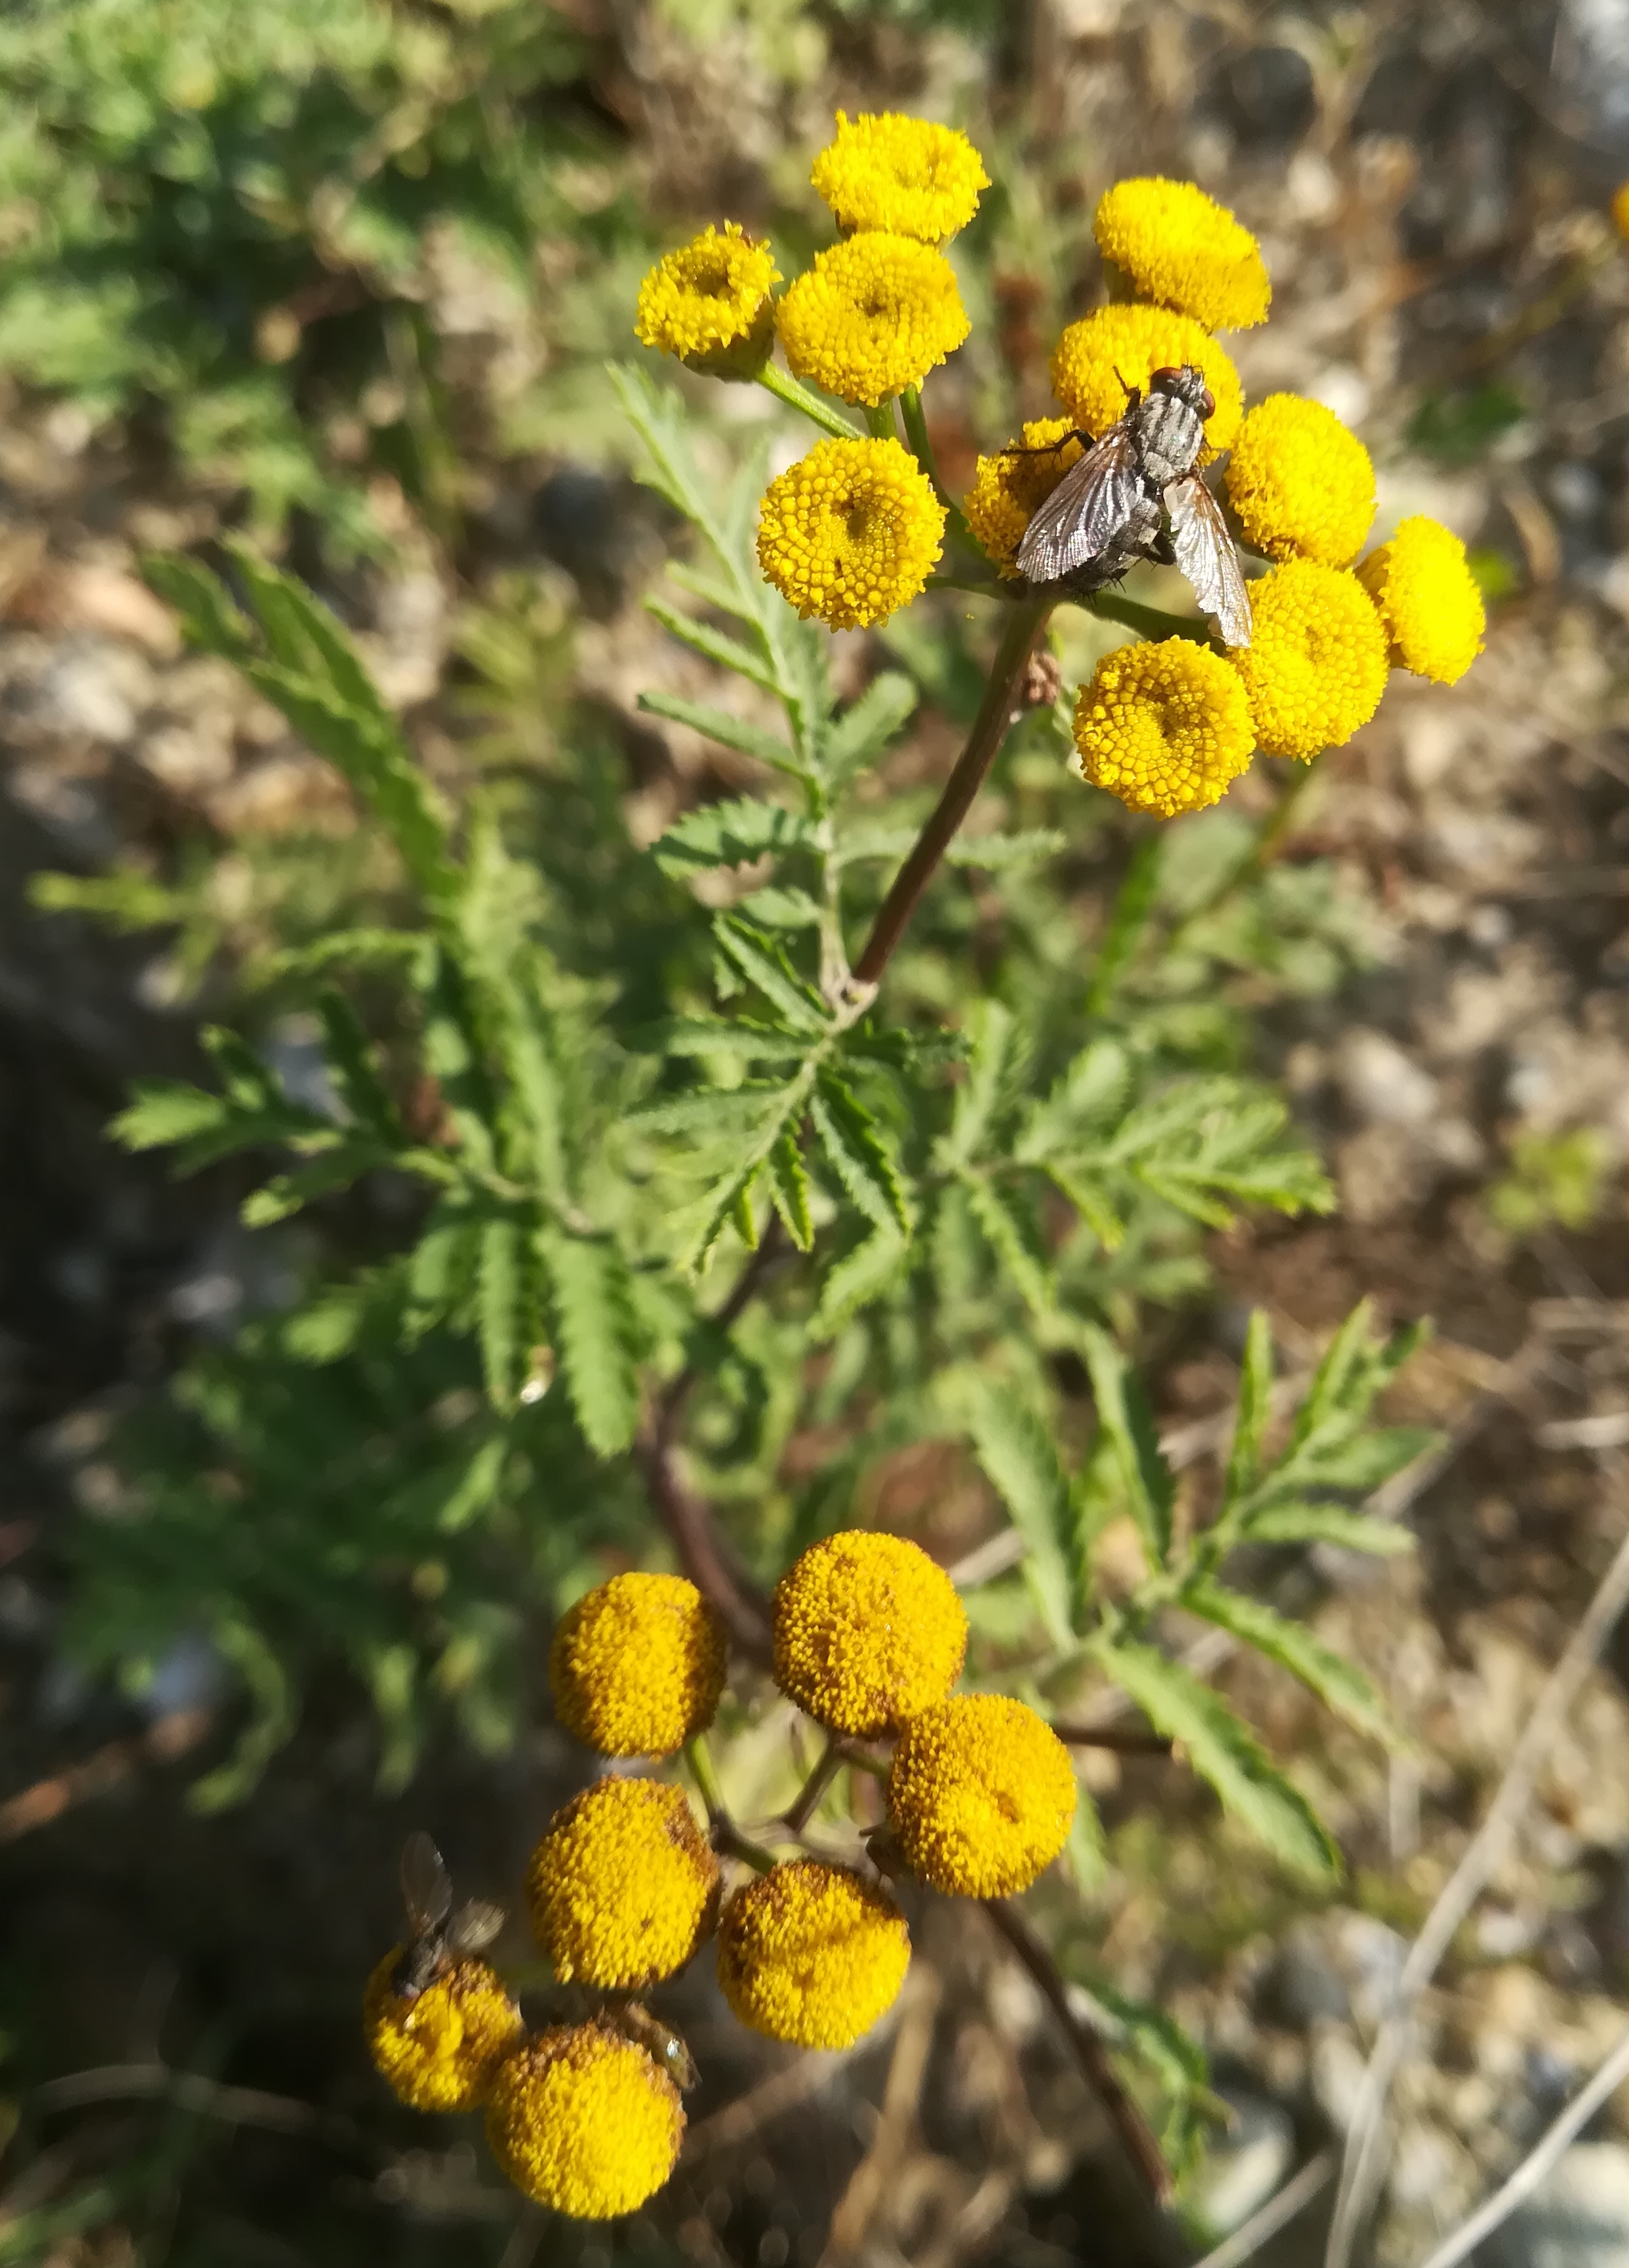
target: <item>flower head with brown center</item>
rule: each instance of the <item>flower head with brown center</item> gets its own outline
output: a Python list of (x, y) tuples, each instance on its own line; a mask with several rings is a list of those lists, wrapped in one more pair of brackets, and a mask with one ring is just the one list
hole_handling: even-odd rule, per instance
[(1094, 217), (1094, 232), (1100, 253), (1124, 274), (1141, 296), (1195, 319), (1208, 330), (1246, 328), (1265, 320), (1272, 290), (1258, 241), (1233, 215), (1191, 182), (1147, 176), (1119, 181), (1103, 195)]
[(1096, 310), (1064, 329), (1051, 359), (1053, 389), (1077, 426), (1098, 438), (1128, 409), (1127, 387), (1145, 393), (1154, 371), (1191, 364), (1200, 368), (1214, 403), (1200, 461), (1205, 463), (1234, 444), (1243, 415), (1243, 393), (1237, 372), (1227, 354), (1193, 318), (1160, 307), (1116, 303)]
[(496, 2074), (487, 2110), (486, 2129), (494, 2156), (507, 2178), (529, 2198), (577, 2219), (605, 2220), (632, 2213), (666, 2183), (677, 2161), (686, 2120), (678, 2089), (643, 2048), (606, 2026), (591, 2023), (545, 2030), (505, 2060)]
[(1229, 655), (1244, 682), (1258, 744), (1266, 753), (1310, 760), (1325, 747), (1343, 745), (1376, 711), (1388, 680), (1387, 637), (1375, 607), (1356, 575), (1304, 559), (1291, 559), (1251, 585), (1252, 644)]
[(967, 225), (976, 210), (980, 192), (990, 184), (979, 153), (961, 133), (935, 122), (897, 114), (862, 114), (852, 120), (839, 111), (835, 139), (814, 159), (811, 182), (845, 230), (886, 230), (936, 246)]
[(757, 553), (764, 577), (805, 618), (818, 618), (835, 630), (869, 627), (883, 622), (921, 593), (942, 549), (946, 513), (917, 462), (896, 439), (822, 441), (769, 485), (760, 508)]

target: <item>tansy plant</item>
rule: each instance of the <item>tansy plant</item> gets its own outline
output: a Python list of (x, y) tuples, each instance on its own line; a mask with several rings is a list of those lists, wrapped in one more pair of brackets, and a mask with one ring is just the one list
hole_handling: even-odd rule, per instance
[[(561, 1604), (548, 1666), (557, 1720), (589, 1752), (624, 1761), (563, 1805), (532, 1856), (524, 1896), (553, 1987), (532, 2007), (472, 1954), (387, 1955), (367, 1988), (366, 2032), (378, 2068), (407, 2102), (446, 2112), (482, 2105), (496, 2161), (528, 2196), (589, 2219), (629, 2210), (666, 2180), (681, 2146), (687, 2063), (646, 1999), (713, 1948), (723, 1999), (744, 2025), (797, 2046), (841, 2047), (887, 2014), (930, 1896), (977, 1904), (1042, 1987), (1151, 2192), (1188, 2161), (1205, 2088), (1198, 2050), (1074, 1953), (1099, 2016), (1085, 2023), (1022, 1898), (1061, 1857), (1088, 1902), (1105, 1878), (1105, 1837), (1074, 1760), (1090, 1743), (1141, 1747), (1215, 1791), (1222, 1823), (1317, 1885), (1342, 1862), (1305, 1792), (1179, 1653), (1178, 1616), (1210, 1624), (1301, 1681), (1365, 1736), (1389, 1737), (1369, 1683), (1273, 1599), (1310, 1545), (1383, 1553), (1407, 1543), (1363, 1498), (1424, 1444), (1368, 1418), (1413, 1344), (1351, 1315), (1310, 1376), (1278, 1385), (1265, 1317), (1244, 1337), (1230, 1448), (1179, 1487), (1125, 1351), (1142, 1302), (1192, 1289), (1194, 1234), (1251, 1207), (1324, 1210), (1330, 1189), (1273, 1093), (1244, 1077), (1227, 977), (1303, 982), (1332, 961), (1315, 870), (1270, 866), (1270, 840), (1222, 813), (1167, 836), (1141, 821), (1118, 895), (1094, 921), (1056, 829), (963, 829), (1017, 711), (1014, 782), (1056, 779), (1060, 739), (1088, 780), (1162, 819), (1215, 803), (1258, 747), (1307, 761), (1371, 716), (1394, 665), (1452, 681), (1477, 652), (1483, 615), (1457, 540), (1416, 519), (1355, 568), (1375, 509), (1369, 456), (1326, 409), (1284, 394), (1250, 408), (1215, 329), (1263, 320), (1268, 278), (1248, 232), (1186, 184), (1121, 182), (1097, 216), (1120, 296), (1067, 328), (1052, 362), (1062, 411), (984, 456), (958, 512), (934, 467), (919, 387), (969, 330), (946, 244), (987, 186), (977, 152), (949, 129), (894, 116), (844, 120), (812, 175), (840, 233), (783, 291), (771, 251), (728, 223), (663, 260), (639, 294), (640, 338), (722, 380), (763, 385), (821, 429), (808, 453), (768, 482), (754, 453), (721, 479), (679, 397), (635, 369), (614, 373), (657, 488), (696, 537), (655, 618), (740, 695), (734, 705), (652, 690), (644, 709), (713, 742), (738, 792), (683, 813), (646, 851), (608, 819), (604, 752), (547, 779), (539, 822), (491, 792), (455, 825), (330, 614), (243, 549), (230, 588), (191, 562), (153, 568), (195, 644), (231, 659), (344, 775), (418, 908), (398, 926), (341, 928), (278, 956), (275, 981), (320, 1030), (328, 1091), (294, 1096), (245, 1038), (215, 1033), (216, 1086), (145, 1087), (119, 1124), (132, 1145), (178, 1144), (182, 1165), (282, 1150), (244, 1217), (268, 1226), (369, 1175), (418, 1193), (404, 1249), (315, 1293), (190, 1373), (180, 1413), (191, 1448), (138, 1461), (125, 1515), (98, 1530), (79, 1605), (83, 1651), (137, 1661), (176, 1615), (203, 1620), (260, 1705), (217, 1799), (246, 1785), (290, 1727), (302, 1663), (341, 1643), (370, 1679), (397, 1786), (437, 1705), (491, 1748), (515, 1737), (528, 1599)], [(1156, 370), (1189, 363), (1211, 393), (1205, 444), (1258, 575), (1247, 651), (1104, 590), (1083, 603), (1139, 635), (1108, 653), (1064, 720), (1038, 641), (1060, 592), (1026, 588), (1013, 564), (1031, 513)], [(877, 1513), (884, 1460), (928, 1441), (964, 1445), (1009, 1515), (1005, 1530), (948, 1572)], [(923, 684), (967, 735), (928, 815), (881, 768)], [(1000, 608), (993, 661), (892, 619), (943, 578)], [(826, 632), (884, 626), (895, 660), (839, 698)], [(1106, 806), (1066, 784), (1054, 807), (1099, 827)]]

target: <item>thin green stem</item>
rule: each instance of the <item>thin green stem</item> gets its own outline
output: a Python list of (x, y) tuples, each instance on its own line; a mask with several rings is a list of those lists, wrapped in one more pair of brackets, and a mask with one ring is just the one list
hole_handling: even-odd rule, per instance
[[(937, 498), (947, 512), (947, 534), (952, 542), (972, 552), (975, 557), (982, 556), (965, 519), (946, 490), (938, 471), (919, 387), (907, 387), (898, 398), (907, 444), (931, 484)], [(971, 588), (986, 586), (963, 583), (957, 587)], [(952, 578), (935, 577), (935, 582), (948, 581)]]
[(967, 815), (1004, 740), (1014, 716), (1017, 693), (1030, 656), (1055, 603), (1049, 596), (1030, 596), (1012, 608), (977, 714), (962, 752), (936, 806), (899, 871), (877, 917), (870, 938), (854, 969), (857, 983), (873, 986), (879, 981), (944, 852)]
[(728, 1812), (715, 1764), (704, 1734), (698, 1734), (684, 1745), (685, 1758), (706, 1807), (710, 1822), (715, 1825), (728, 1819)]
[(838, 409), (772, 362), (767, 362), (755, 376), (758, 383), (787, 405), (798, 410), (829, 434), (838, 438), (850, 439), (861, 438), (855, 425)]
[(1117, 593), (1103, 591), (1078, 601), (1085, 609), (1105, 620), (1119, 622), (1151, 639), (1178, 636), (1207, 646), (1214, 643), (1212, 632), (1202, 618), (1178, 615), (1129, 599)]
[(874, 438), (898, 440), (899, 433), (892, 398), (879, 404), (864, 406), (863, 412), (869, 431)]
[(781, 1815), (781, 1822), (791, 1835), (802, 1836), (845, 1760), (837, 1738), (829, 1735), (823, 1751), (794, 1801)]

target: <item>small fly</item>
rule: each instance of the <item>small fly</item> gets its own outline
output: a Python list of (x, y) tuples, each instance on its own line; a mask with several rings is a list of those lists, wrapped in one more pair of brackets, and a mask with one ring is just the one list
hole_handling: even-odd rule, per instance
[(1200, 609), (1216, 619), (1228, 645), (1249, 646), (1251, 634), (1251, 606), (1238, 557), (1217, 502), (1196, 469), (1207, 422), (1215, 405), (1199, 368), (1187, 364), (1155, 370), (1145, 394), (1129, 387), (1126, 412), (1071, 468), (1033, 516), (1016, 552), (1017, 570), (1033, 585), (1066, 583), (1086, 594), (1101, 589), (1143, 558), (1178, 566), (1192, 584)]
[(496, 1937), (504, 1921), (503, 1908), (486, 1901), (470, 1900), (452, 1912), (452, 1882), (442, 1856), (429, 1835), (421, 1830), (407, 1837), (400, 1859), (400, 1881), (410, 1939), (396, 1966), (392, 1981), (394, 1992), (402, 1998), (415, 1999), (457, 1960), (480, 1952)]
[(638, 2001), (619, 2001), (600, 2010), (600, 2021), (647, 2050), (657, 2065), (681, 2091), (687, 2091), (698, 2083), (699, 2073), (686, 2043), (680, 2036)]

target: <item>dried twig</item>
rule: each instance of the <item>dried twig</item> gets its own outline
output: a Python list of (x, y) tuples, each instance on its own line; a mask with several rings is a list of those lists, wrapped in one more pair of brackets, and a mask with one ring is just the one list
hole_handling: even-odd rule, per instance
[(364, 2137), (350, 2119), (326, 2111), (297, 2099), (220, 2083), (202, 2074), (175, 2071), (160, 2061), (97, 2066), (48, 2081), (33, 2091), (32, 2103), (38, 2111), (54, 2111), (116, 2101), (158, 2100), (193, 2114), (285, 2134), (309, 2134), (335, 2148), (352, 2151), (364, 2146)]
[(1157, 2204), (1168, 2203), (1173, 2191), (1172, 2180), (1156, 2139), (1141, 2114), (1120, 2084), (1103, 2042), (1072, 2007), (1065, 1983), (1046, 1947), (1011, 1901), (991, 1897), (981, 1901), (986, 1912), (1052, 2007), (1082, 2070), (1121, 2143), (1148, 2196)]
[(943, 1982), (936, 1970), (920, 1961), (912, 1966), (909, 1996), (896, 2034), (876, 2132), (867, 2151), (854, 2171), (833, 2213), (820, 2268), (858, 2252), (873, 2217), (883, 2200), (918, 2112)]
[(1382, 2176), (1383, 2110), (1391, 2084), (1406, 2049), (1411, 2007), (1430, 1980), (1487, 1881), (1503, 1859), (1550, 1749), (1615, 1623), (1629, 1602), (1629, 1540), (1626, 1535), (1549, 1679), (1511, 1757), (1487, 1814), (1430, 1912), (1400, 1972), (1389, 2010), (1377, 2033), (1346, 2139), (1339, 2188), (1325, 2255), (1325, 2268), (1346, 2268)]
[(214, 1720), (208, 1710), (190, 1709), (170, 1712), (158, 1719), (143, 1734), (112, 1742), (80, 1762), (38, 1781), (0, 1805), (0, 1845), (50, 1823), (78, 1804), (112, 1791), (145, 1764), (171, 1763), (203, 1739)]
[(1453, 2268), (1469, 2256), (1543, 2181), (1575, 2136), (1629, 2073), (1629, 2034), (1626, 2030), (1581, 2094), (1557, 2117), (1520, 2165), (1488, 2200), (1429, 2255), (1422, 2268)]
[(1332, 2179), (1336, 2169), (1335, 2153), (1327, 2149), (1317, 2155), (1288, 2183), (1221, 2243), (1195, 2264), (1193, 2268), (1239, 2268), (1302, 2212)]

